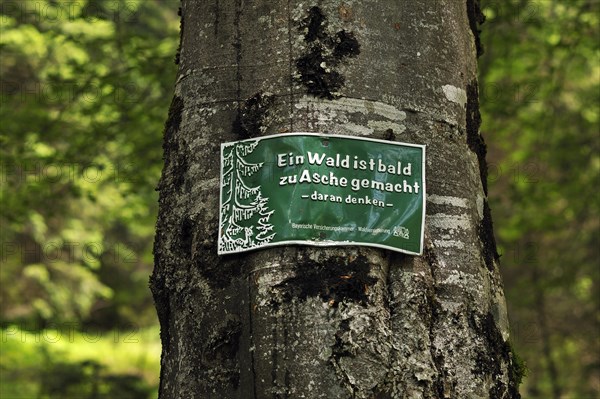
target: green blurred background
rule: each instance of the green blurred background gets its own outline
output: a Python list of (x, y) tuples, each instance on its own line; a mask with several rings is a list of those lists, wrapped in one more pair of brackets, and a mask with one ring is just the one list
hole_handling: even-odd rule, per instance
[[(178, 0), (106, 0), (100, 1), (0, 0), (0, 168), (0, 327), (0, 398), (156, 398), (160, 352), (159, 331), (147, 280), (152, 268), (152, 241), (157, 209), (156, 186), (162, 165), (162, 130), (174, 86), (179, 25)], [(600, 398), (599, 176), (600, 118), (600, 1), (507, 0), (481, 1), (486, 20), (481, 37), (486, 51), (480, 59), (480, 89), (483, 133), (488, 145), (490, 197), (512, 327), (512, 344), (528, 369), (521, 388), (525, 398)]]

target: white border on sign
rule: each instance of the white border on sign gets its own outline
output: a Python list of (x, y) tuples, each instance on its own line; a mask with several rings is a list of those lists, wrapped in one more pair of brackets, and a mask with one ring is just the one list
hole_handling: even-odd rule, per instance
[[(217, 250), (218, 255), (224, 255), (247, 252), (272, 247), (288, 245), (305, 245), (321, 247), (344, 246), (366, 246), (380, 248), (413, 255), (422, 255), (423, 251), (425, 225), (426, 203), (426, 145), (400, 142), (378, 139), (344, 135), (320, 133), (300, 132), (291, 132), (258, 137), (249, 139), (221, 143), (220, 148), (219, 173), (219, 216)], [(227, 251), (223, 252), (219, 250), (219, 243), (221, 239), (222, 210), (223, 186), (222, 162), (224, 147), (232, 144), (253, 141), (259, 141), (284, 136), (312, 136), (326, 138), (342, 138), (382, 143), (421, 148), (422, 152), (422, 183), (423, 199), (420, 243), (420, 252), (414, 252), (386, 245), (353, 241), (325, 241), (295, 240), (283, 241), (265, 244), (255, 248), (235, 251)]]

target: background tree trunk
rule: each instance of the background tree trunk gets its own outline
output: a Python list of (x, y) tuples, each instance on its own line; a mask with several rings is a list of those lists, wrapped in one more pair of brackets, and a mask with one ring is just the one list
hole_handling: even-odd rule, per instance
[[(161, 325), (163, 347), (160, 398), (516, 398), (519, 369), (514, 363), (508, 341), (508, 326), (489, 209), (486, 198), (485, 146), (479, 132), (478, 94), (476, 77), (477, 27), (481, 20), (476, 0), (320, 2), (218, 0), (210, 1), (183, 0), (179, 75), (164, 137), (165, 164), (160, 185), (160, 207), (155, 246), (155, 271), (150, 281)], [(427, 212), (424, 256), (412, 256), (366, 247), (319, 248), (291, 246), (245, 253), (238, 256), (217, 256), (217, 246), (220, 143), (254, 136), (296, 131), (356, 135), (427, 145)]]

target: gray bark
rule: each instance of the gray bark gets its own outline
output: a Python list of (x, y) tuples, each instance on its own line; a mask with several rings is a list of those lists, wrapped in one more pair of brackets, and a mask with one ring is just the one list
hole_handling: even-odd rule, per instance
[[(476, 73), (478, 6), (474, 0), (405, 1), (391, 0), (301, 2), (297, 1), (183, 0), (179, 72), (164, 138), (165, 164), (160, 185), (160, 208), (155, 247), (155, 268), (151, 282), (161, 326), (162, 351), (160, 398), (518, 398), (515, 369), (508, 340), (508, 325), (485, 186), (485, 146), (480, 136)], [(320, 248), (292, 246), (250, 252), (237, 256), (217, 256), (219, 143), (255, 136), (295, 131), (355, 135), (427, 145), (427, 212), (424, 256), (410, 256), (367, 247)]]

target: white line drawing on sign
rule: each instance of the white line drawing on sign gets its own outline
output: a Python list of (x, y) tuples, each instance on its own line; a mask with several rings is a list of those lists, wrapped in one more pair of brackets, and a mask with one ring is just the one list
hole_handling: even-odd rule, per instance
[[(268, 222), (275, 210), (269, 210), (268, 204), (269, 198), (263, 196), (261, 192), (261, 186), (251, 187), (245, 183), (244, 178), (251, 176), (259, 171), (264, 163), (249, 163), (245, 158), (254, 151), (259, 141), (257, 140), (252, 142), (234, 143), (224, 146), (223, 151), (222, 176), (222, 189), (227, 198), (222, 202), (221, 210), (221, 223), (220, 228), (222, 232), (219, 243), (219, 250), (226, 252), (254, 248), (262, 246), (272, 241), (276, 233), (271, 233), (274, 226)], [(257, 222), (250, 222), (254, 218), (258, 218)]]

